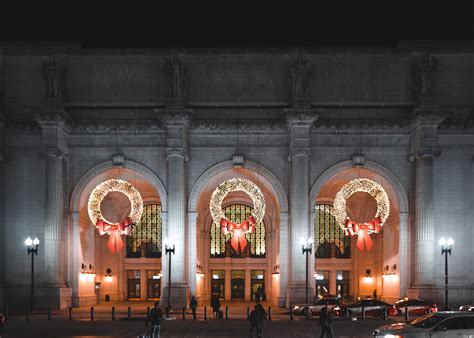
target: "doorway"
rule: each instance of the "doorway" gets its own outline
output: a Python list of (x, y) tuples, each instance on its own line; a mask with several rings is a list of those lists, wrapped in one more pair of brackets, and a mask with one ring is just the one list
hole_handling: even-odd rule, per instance
[(231, 299), (234, 300), (243, 300), (245, 296), (245, 271), (243, 270), (232, 270), (231, 273)]
[(157, 300), (160, 298), (161, 294), (161, 280), (160, 271), (156, 270), (151, 270), (147, 271), (147, 298), (150, 299)]
[(127, 273), (127, 281), (128, 299), (140, 299), (141, 295), (141, 291), (140, 284), (141, 279), (140, 270), (128, 270)]
[(257, 292), (260, 291), (262, 296), (261, 300), (266, 300), (265, 287), (264, 270), (251, 270), (251, 300), (255, 300)]
[(213, 296), (217, 295), (219, 299), (224, 299), (225, 295), (225, 271), (223, 270), (212, 270), (211, 273), (212, 277), (211, 282), (211, 295)]
[(329, 271), (316, 271), (315, 280), (316, 278), (316, 294), (318, 298), (325, 297), (329, 295)]

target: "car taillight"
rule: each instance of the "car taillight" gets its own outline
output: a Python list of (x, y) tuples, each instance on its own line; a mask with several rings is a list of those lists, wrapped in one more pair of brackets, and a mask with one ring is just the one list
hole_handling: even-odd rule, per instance
[(432, 311), (432, 313), (438, 312), (438, 309), (436, 304), (434, 304), (434, 305), (431, 311)]

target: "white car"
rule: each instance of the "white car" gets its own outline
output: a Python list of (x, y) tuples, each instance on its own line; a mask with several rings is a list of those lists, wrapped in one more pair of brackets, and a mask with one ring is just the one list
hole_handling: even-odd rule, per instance
[(470, 312), (460, 312), (450, 311), (448, 312), (440, 312), (426, 315), (409, 322), (410, 323), (400, 323), (383, 326), (376, 329), (373, 333), (373, 337), (383, 337), (387, 338), (408, 337), (418, 338), (427, 337), (440, 337), (444, 338), (455, 337), (474, 337), (474, 313)]

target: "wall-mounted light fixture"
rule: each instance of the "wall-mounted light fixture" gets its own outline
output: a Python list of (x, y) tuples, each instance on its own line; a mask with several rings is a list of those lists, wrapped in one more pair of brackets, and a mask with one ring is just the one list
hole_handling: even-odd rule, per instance
[(371, 283), (373, 280), (373, 278), (371, 274), (371, 270), (370, 269), (366, 269), (366, 274), (364, 278), (364, 282), (367, 283)]
[(201, 278), (202, 278), (206, 275), (205, 274), (201, 265), (199, 264), (197, 264), (196, 271), (197, 276)]
[(87, 265), (85, 263), (82, 263), (82, 271), (80, 275), (81, 282), (82, 281), (87, 281), (91, 282), (94, 281), (96, 274), (94, 270), (94, 266), (91, 264), (89, 264), (88, 268)]
[(112, 280), (112, 270), (109, 268), (106, 269), (105, 280), (107, 282), (111, 282)]
[(397, 266), (396, 264), (390, 265), (392, 266), (386, 265), (384, 268), (384, 272), (382, 273), (382, 277), (387, 281), (392, 281), (396, 280), (396, 274)]
[(278, 277), (280, 273), (280, 271), (279, 264), (275, 265), (273, 270), (272, 277)]

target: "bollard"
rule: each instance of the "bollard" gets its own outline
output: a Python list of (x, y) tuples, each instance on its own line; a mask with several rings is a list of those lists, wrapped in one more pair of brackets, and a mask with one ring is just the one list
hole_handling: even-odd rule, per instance
[(186, 307), (183, 307), (182, 310), (182, 320), (186, 320)]
[(388, 318), (388, 311), (386, 307), (384, 307), (382, 315), (383, 315), (383, 318), (382, 319), (386, 321)]
[(226, 306), (225, 313), (225, 319), (228, 320), (228, 308), (229, 310), (228, 306)]
[(204, 320), (207, 320), (207, 307), (204, 307)]
[(72, 321), (73, 320), (72, 317), (72, 307), (69, 307), (69, 320)]
[(28, 307), (26, 310), (26, 321), (30, 321), (30, 310)]
[(166, 307), (166, 314), (167, 318), (169, 318), (170, 312), (170, 308), (168, 307)]
[(94, 321), (94, 307), (91, 307), (90, 312), (90, 320), (93, 321)]
[(362, 306), (362, 320), (365, 320), (366, 318), (365, 308), (366, 307)]
[(150, 315), (150, 307), (147, 307), (147, 319)]
[(408, 307), (405, 307), (405, 321), (408, 322), (409, 320), (409, 314)]
[(7, 306), (5, 309), (5, 319), (8, 319), (9, 317), (9, 309)]
[(293, 310), (294, 312), (294, 307), (292, 306), (290, 310), (290, 320), (294, 320), (294, 315)]
[(131, 319), (131, 308), (132, 307), (128, 306), (128, 310), (127, 317), (129, 319)]
[(115, 308), (113, 305), (112, 310), (112, 319), (114, 322), (115, 318)]
[(345, 307), (344, 310), (344, 317), (347, 318), (349, 317), (349, 312), (348, 307)]
[(272, 320), (271, 313), (271, 308), (269, 305), (268, 310), (268, 320), (271, 321)]
[(247, 321), (250, 317), (250, 308), (251, 307), (247, 306)]
[(51, 320), (51, 311), (50, 307), (48, 307), (47, 312), (47, 316), (48, 320)]

